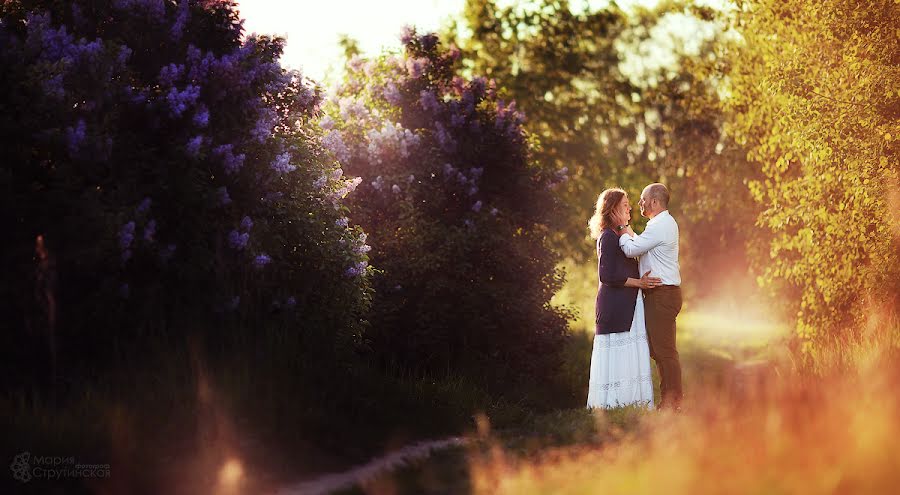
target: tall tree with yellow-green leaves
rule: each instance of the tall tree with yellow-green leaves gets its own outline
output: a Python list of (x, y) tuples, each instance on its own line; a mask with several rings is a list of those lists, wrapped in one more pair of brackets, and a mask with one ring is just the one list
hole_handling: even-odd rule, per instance
[(754, 197), (765, 209), (756, 222), (772, 236), (767, 251), (758, 261), (761, 271), (760, 282), (774, 292), (791, 296), (784, 299), (791, 315), (796, 317), (796, 329), (807, 350), (830, 338), (857, 335), (868, 315), (897, 309), (900, 296), (900, 255), (898, 153), (900, 146), (900, 1), (876, 0), (861, 3), (842, 0), (757, 0), (740, 3), (731, 20), (741, 39), (729, 49), (728, 97), (725, 101), (731, 133), (749, 150), (748, 158), (758, 164), (765, 178), (749, 183)]

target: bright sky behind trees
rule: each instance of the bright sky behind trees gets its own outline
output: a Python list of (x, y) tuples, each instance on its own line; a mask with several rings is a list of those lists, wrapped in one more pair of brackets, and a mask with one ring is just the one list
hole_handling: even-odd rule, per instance
[[(302, 70), (304, 74), (318, 81), (325, 81), (330, 68), (340, 70), (342, 51), (338, 43), (340, 36), (346, 34), (358, 41), (363, 52), (367, 54), (376, 54), (384, 48), (400, 48), (399, 34), (404, 25), (414, 25), (421, 32), (438, 29), (447, 19), (462, 12), (466, 0), (338, 0), (316, 1), (274, 0), (239, 0), (240, 12), (245, 21), (245, 28), (248, 33), (286, 35), (288, 42), (282, 62), (289, 67)], [(663, 46), (645, 46), (642, 63), (635, 65), (636, 70), (652, 69), (654, 59), (663, 64), (668, 60), (664, 46), (669, 42), (663, 41)], [(696, 24), (687, 25), (676, 21), (672, 31), (689, 40), (696, 31)], [(621, 0), (617, 3), (624, 7), (638, 6), (653, 7), (661, 0)], [(583, 7), (597, 8), (609, 4), (607, 0), (571, 1), (573, 8)], [(695, 3), (721, 6), (726, 0), (706, 0)], [(515, 2), (500, 0), (501, 5)]]

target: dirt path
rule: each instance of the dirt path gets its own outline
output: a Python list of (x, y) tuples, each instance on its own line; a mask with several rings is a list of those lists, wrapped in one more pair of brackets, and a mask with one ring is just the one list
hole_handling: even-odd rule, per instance
[(355, 467), (343, 472), (323, 475), (314, 479), (286, 486), (276, 492), (277, 495), (313, 495), (326, 494), (347, 489), (409, 465), (410, 463), (428, 458), (434, 453), (444, 449), (463, 446), (467, 444), (469, 440), (462, 437), (452, 437), (446, 439), (418, 442), (373, 459), (365, 464)]

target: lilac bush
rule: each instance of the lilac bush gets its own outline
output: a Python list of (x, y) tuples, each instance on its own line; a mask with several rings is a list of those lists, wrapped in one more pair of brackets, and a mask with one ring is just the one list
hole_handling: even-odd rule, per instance
[[(403, 32), (404, 53), (349, 61), (346, 78), (319, 124), (326, 136), (323, 143), (346, 173), (362, 178), (356, 192), (349, 197), (350, 220), (361, 225), (370, 236), (361, 247), (378, 273), (373, 280), (375, 291), (369, 338), (378, 357), (406, 368), (441, 373), (465, 373), (486, 385), (513, 384), (544, 376), (556, 368), (567, 333), (567, 314), (548, 303), (563, 280), (547, 240), (556, 205), (552, 192), (554, 173), (531, 161), (530, 142), (521, 125), (524, 118), (512, 102), (505, 102), (492, 81), (479, 77), (464, 79), (453, 76), (458, 50), (442, 48), (433, 34), (418, 35), (411, 27)], [(362, 271), (364, 263), (347, 267), (348, 277)]]
[(33, 297), (35, 236), (43, 235), (58, 272), (59, 332), (86, 336), (84, 346), (143, 328), (178, 329), (181, 325), (209, 322), (211, 327), (252, 318), (254, 328), (271, 323), (319, 338), (318, 344), (329, 345), (357, 337), (366, 305), (368, 254), (358, 247), (362, 229), (346, 219), (345, 198), (360, 182), (344, 175), (325, 148), (334, 138), (314, 124), (320, 113), (322, 90), (299, 73), (280, 67), (283, 39), (256, 35), (245, 36), (233, 1), (184, 0), (48, 1), (14, 0), (0, 4), (0, 88), (3, 96), (0, 129), (4, 158), (0, 167), (0, 217), (7, 229), (0, 256), (10, 271), (9, 283), (3, 283), (0, 318), (10, 323), (34, 321)]

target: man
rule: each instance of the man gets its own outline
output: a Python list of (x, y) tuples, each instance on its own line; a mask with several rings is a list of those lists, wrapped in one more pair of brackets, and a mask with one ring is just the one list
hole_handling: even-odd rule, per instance
[(644, 232), (637, 236), (628, 225), (620, 226), (626, 235), (619, 236), (619, 244), (626, 256), (633, 258), (639, 257), (639, 273), (649, 272), (663, 281), (659, 287), (643, 291), (645, 300), (646, 324), (651, 356), (656, 362), (660, 373), (662, 398), (660, 408), (671, 408), (678, 411), (683, 397), (679, 356), (676, 347), (676, 318), (682, 307), (681, 281), (678, 258), (679, 229), (675, 219), (668, 213), (669, 192), (664, 184), (656, 183), (649, 185), (642, 191), (639, 202), (641, 215), (649, 219)]

